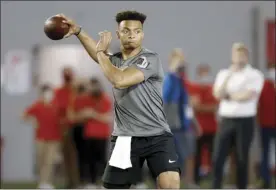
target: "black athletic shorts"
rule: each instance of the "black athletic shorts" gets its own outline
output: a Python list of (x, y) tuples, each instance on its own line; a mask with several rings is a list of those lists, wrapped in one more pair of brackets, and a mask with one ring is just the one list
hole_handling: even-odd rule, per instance
[[(107, 163), (103, 177), (103, 182), (109, 184), (121, 184), (119, 185), (128, 184), (136, 184), (142, 171), (142, 167), (145, 160), (147, 161), (147, 164), (154, 178), (158, 177), (160, 173), (168, 171), (176, 171), (181, 173), (180, 169), (173, 136), (171, 133), (166, 133), (162, 134), (162, 135), (146, 137), (132, 137), (131, 146), (131, 157), (132, 167), (127, 169), (122, 169), (111, 166)], [(115, 145), (117, 137), (112, 135), (111, 139), (110, 152), (110, 157)]]

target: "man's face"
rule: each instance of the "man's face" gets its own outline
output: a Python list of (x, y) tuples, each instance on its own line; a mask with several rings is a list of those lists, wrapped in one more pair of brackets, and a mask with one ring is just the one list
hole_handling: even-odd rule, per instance
[(241, 67), (244, 67), (248, 62), (248, 54), (246, 50), (240, 49), (234, 49), (232, 52), (232, 60), (233, 64), (237, 64)]
[(142, 23), (140, 21), (132, 20), (125, 20), (120, 23), (119, 26), (117, 33), (117, 36), (120, 41), (122, 46), (126, 49), (136, 49), (136, 48), (141, 46), (144, 35)]
[(212, 79), (210, 73), (210, 69), (208, 65), (201, 65), (203, 66), (199, 66), (197, 70), (198, 82), (202, 84), (208, 84), (212, 83)]
[(41, 95), (44, 101), (48, 103), (52, 101), (54, 94), (53, 89), (49, 87), (44, 87), (41, 91)]
[(77, 88), (77, 92), (80, 94), (85, 93), (86, 92), (86, 88), (85, 84), (81, 83), (82, 84), (78, 84)]
[(184, 60), (185, 61), (183, 52), (179, 49), (175, 49), (171, 54), (170, 59), (170, 67), (172, 71), (178, 71), (178, 69), (182, 69), (182, 71), (180, 72), (186, 72), (183, 69), (185, 69), (185, 64)]
[(90, 93), (92, 96), (96, 96), (96, 97), (101, 95), (102, 91), (102, 89), (100, 83), (97, 81), (92, 81), (94, 82), (90, 82), (88, 86), (88, 89)]
[(74, 73), (73, 75), (73, 70), (71, 68), (67, 67), (63, 69), (63, 74), (62, 72), (63, 76), (63, 79), (65, 83), (71, 83), (73, 79)]
[(209, 76), (210, 70), (208, 66), (202, 66), (198, 68), (198, 76), (201, 77), (205, 77)]

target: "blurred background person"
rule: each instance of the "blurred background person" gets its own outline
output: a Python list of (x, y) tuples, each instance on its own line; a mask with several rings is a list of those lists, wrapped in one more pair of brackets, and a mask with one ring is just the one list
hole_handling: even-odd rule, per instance
[(89, 83), (88, 87), (88, 91), (89, 95), (86, 97), (86, 101), (85, 106), (81, 109), (77, 111), (69, 113), (71, 120), (77, 121), (81, 121), (86, 120), (84, 131), (85, 142), (86, 146), (86, 151), (85, 158), (89, 172), (89, 178), (86, 182), (85, 188), (89, 188), (91, 189), (98, 188), (96, 184), (103, 174), (107, 160), (107, 153), (108, 141), (111, 134), (110, 124), (112, 120), (111, 110), (112, 108), (111, 100), (104, 91), (99, 80), (95, 78), (92, 78)]
[(67, 66), (63, 68), (62, 73), (63, 85), (55, 90), (54, 99), (53, 103), (58, 107), (58, 112), (60, 119), (60, 124), (63, 131), (62, 146), (64, 161), (66, 178), (66, 188), (75, 188), (77, 187), (79, 182), (78, 175), (78, 170), (77, 166), (76, 153), (72, 138), (72, 132), (69, 132), (72, 130), (72, 126), (67, 117), (67, 113), (70, 102), (74, 97), (74, 81), (75, 83), (74, 73), (72, 68)]
[(188, 91), (186, 88), (186, 84), (185, 69), (184, 56), (181, 49), (174, 49), (171, 54), (169, 60), (169, 68), (170, 72), (165, 76), (163, 87), (163, 93), (164, 109), (166, 114), (167, 120), (173, 132), (176, 143), (178, 155), (178, 160), (182, 166), (183, 171), (182, 173), (184, 176), (183, 181), (185, 185), (190, 188), (195, 187), (193, 180), (193, 162), (195, 147), (195, 136), (194, 131), (198, 134), (200, 133), (200, 129), (198, 125), (193, 125), (193, 112), (190, 106), (189, 99)]
[(249, 152), (253, 136), (255, 122), (255, 118), (257, 111), (257, 104), (263, 85), (263, 74), (248, 63), (249, 53), (244, 44), (240, 43), (234, 43), (232, 49), (232, 63), (229, 69), (222, 69), (217, 75), (213, 90), (214, 95), (220, 102), (218, 112), (220, 119), (220, 129), (217, 134), (215, 143), (213, 161), (213, 170), (214, 174), (213, 179), (213, 188), (221, 188), (223, 179), (223, 174), (224, 164), (230, 150), (231, 140), (235, 136), (236, 142), (235, 153), (237, 169), (237, 180), (236, 182), (237, 188), (247, 188), (248, 182), (248, 172)]
[(203, 148), (206, 146), (208, 149), (209, 160), (211, 160), (211, 156), (213, 147), (213, 143), (217, 127), (216, 114), (218, 103), (212, 94), (212, 78), (210, 74), (210, 66), (206, 64), (201, 64), (196, 68), (197, 79), (197, 83), (198, 87), (196, 88), (191, 96), (194, 100), (192, 105), (195, 112), (195, 116), (202, 130), (202, 136), (197, 139), (196, 147), (195, 164), (194, 179), (196, 184), (199, 185), (200, 183), (200, 169), (202, 157)]
[(35, 128), (36, 136), (36, 157), (38, 173), (38, 188), (44, 189), (50, 188), (48, 189), (54, 188), (52, 181), (53, 168), (56, 156), (57, 156), (60, 147), (61, 135), (61, 128), (60, 128), (58, 115), (56, 107), (52, 104), (53, 96), (53, 89), (48, 85), (43, 85), (40, 89), (40, 94), (39, 99), (35, 101), (32, 105), (27, 108), (23, 115), (23, 119), (26, 121), (32, 121)]
[(266, 74), (266, 77), (259, 101), (258, 114), (258, 120), (260, 128), (261, 140), (261, 169), (260, 171), (262, 182), (259, 188), (271, 188), (271, 179), (272, 181), (270, 166), (270, 159), (269, 159), (271, 148), (271, 143), (274, 139), (274, 147), (276, 150), (276, 108), (275, 95), (276, 97), (275, 90), (275, 64), (271, 64)]
[[(72, 126), (71, 134), (70, 135), (72, 138), (76, 153), (78, 170), (78, 176), (80, 184), (77, 186), (81, 188), (84, 185), (87, 178), (87, 176), (86, 167), (87, 167), (85, 159), (87, 153), (86, 150), (86, 142), (84, 136), (84, 128), (86, 124), (86, 120), (85, 119), (79, 120), (72, 120), (68, 114), (67, 116)], [(75, 88), (74, 87), (75, 94), (72, 98), (70, 103), (69, 104), (68, 112), (70, 112), (69, 108), (70, 109), (74, 109), (71, 111), (77, 112), (82, 109), (89, 104), (87, 102), (88, 94), (87, 85), (87, 81), (83, 79), (84, 80), (76, 81)]]

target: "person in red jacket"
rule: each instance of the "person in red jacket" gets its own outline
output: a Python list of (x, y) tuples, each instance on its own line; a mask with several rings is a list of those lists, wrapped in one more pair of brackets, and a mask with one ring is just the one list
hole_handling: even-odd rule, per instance
[(30, 106), (25, 110), (23, 117), (24, 120), (32, 120), (35, 128), (36, 140), (37, 165), (39, 174), (39, 188), (53, 188), (51, 177), (53, 170), (55, 159), (58, 153), (61, 139), (61, 129), (59, 123), (58, 113), (56, 107), (52, 103), (53, 94), (53, 90), (47, 85), (42, 85), (40, 92), (40, 98), (36, 101)]
[(210, 75), (210, 69), (209, 65), (205, 64), (200, 64), (197, 69), (197, 78), (198, 76), (197, 88), (194, 88), (192, 95), (191, 95), (194, 100), (193, 103), (193, 108), (195, 112), (195, 116), (201, 127), (202, 131), (202, 135), (197, 140), (195, 162), (194, 180), (199, 186), (200, 180), (200, 169), (202, 156), (202, 151), (205, 145), (206, 147), (207, 145), (209, 154), (210, 155), (209, 160), (211, 160), (211, 156), (213, 145), (213, 143), (217, 127), (216, 116), (216, 112), (218, 103), (212, 94), (212, 79)]
[(89, 173), (90, 179), (87, 181), (86, 188), (97, 188), (96, 182), (102, 175), (104, 171), (105, 166), (107, 162), (107, 151), (108, 141), (111, 134), (110, 123), (112, 118), (111, 113), (112, 106), (110, 98), (104, 93), (100, 83), (98, 79), (92, 78), (89, 83), (88, 90), (89, 95), (84, 99), (82, 100), (83, 106), (76, 108), (69, 113), (71, 120), (76, 121), (86, 121), (84, 129), (84, 136), (86, 140), (86, 160), (89, 167)]
[[(82, 188), (83, 184), (85, 183), (86, 177), (86, 169), (85, 158), (86, 152), (85, 141), (86, 143), (83, 133), (84, 133), (84, 129), (86, 122), (85, 120), (81, 120), (79, 121), (70, 121), (71, 126), (70, 129), (70, 133), (71, 131), (70, 137), (72, 138), (73, 144), (75, 148), (76, 157), (77, 157), (78, 175), (79, 180), (80, 184), (79, 183), (78, 188)], [(87, 89), (86, 85), (87, 81), (83, 80), (82, 81), (78, 81), (76, 85), (75, 94), (70, 104), (68, 110), (71, 106), (74, 111), (78, 111), (84, 108), (88, 105), (87, 96)]]
[(79, 182), (77, 164), (77, 159), (76, 152), (72, 136), (73, 132), (73, 125), (69, 121), (67, 117), (67, 113), (68, 109), (71, 99), (73, 99), (75, 95), (74, 91), (75, 85), (74, 86), (75, 80), (75, 75), (73, 69), (67, 66), (62, 69), (62, 77), (63, 83), (61, 87), (55, 89), (54, 98), (53, 102), (58, 109), (59, 118), (61, 127), (63, 131), (62, 143), (63, 157), (65, 167), (66, 183), (66, 188), (77, 188)]
[(275, 87), (275, 63), (269, 70), (267, 74), (267, 78), (264, 84), (261, 95), (259, 101), (258, 118), (259, 124), (261, 128), (261, 141), (262, 151), (261, 172), (261, 176), (264, 183), (263, 184), (263, 188), (268, 188), (270, 187), (271, 177), (269, 163), (269, 153), (271, 142), (274, 138), (275, 148), (276, 146), (276, 105), (275, 98), (276, 94)]

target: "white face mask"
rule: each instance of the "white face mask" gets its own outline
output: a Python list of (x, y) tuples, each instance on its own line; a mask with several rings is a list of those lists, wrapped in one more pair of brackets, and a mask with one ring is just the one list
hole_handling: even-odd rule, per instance
[(52, 101), (53, 97), (53, 92), (51, 91), (46, 91), (45, 93), (44, 91), (43, 97), (45, 101), (49, 103), (50, 102)]
[(199, 83), (204, 84), (211, 84), (212, 82), (212, 78), (209, 76), (203, 76), (199, 78)]
[(275, 70), (276, 69), (272, 68), (268, 70), (267, 74), (267, 78), (273, 81), (275, 81), (275, 73), (276, 75)]

